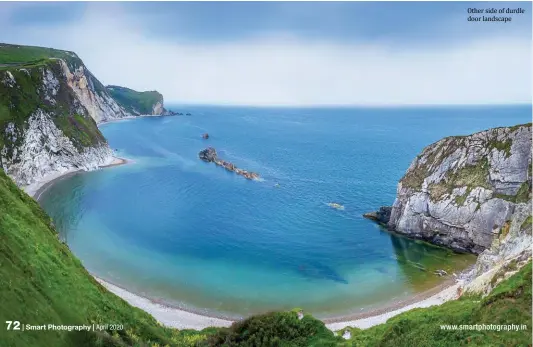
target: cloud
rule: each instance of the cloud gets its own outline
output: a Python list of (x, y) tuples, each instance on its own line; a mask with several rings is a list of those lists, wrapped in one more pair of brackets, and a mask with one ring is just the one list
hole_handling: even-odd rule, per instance
[(82, 58), (90, 70), (105, 84), (117, 84), (140, 90), (159, 90), (168, 102), (261, 105), (356, 105), (375, 106), (419, 104), (486, 104), (531, 103), (531, 40), (496, 35), (471, 41), (461, 41), (440, 46), (438, 41), (430, 46), (409, 46), (359, 43), (347, 44), (298, 38), (290, 35), (263, 35), (254, 39), (221, 43), (183, 43), (167, 38), (150, 37), (143, 27), (142, 19), (123, 15), (118, 7), (112, 11), (102, 11), (97, 6), (89, 8), (80, 21), (36, 28), (31, 26), (20, 27), (4, 36), (13, 43), (30, 44), (73, 50)]

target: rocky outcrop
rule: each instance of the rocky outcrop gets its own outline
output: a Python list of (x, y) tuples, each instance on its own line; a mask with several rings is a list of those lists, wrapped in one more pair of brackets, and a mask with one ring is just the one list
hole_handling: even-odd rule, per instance
[(531, 202), (531, 124), (510, 127), (495, 128), (468, 136), (448, 137), (428, 146), (412, 163), (398, 185), (396, 199), (391, 209), (390, 217), (387, 222), (386, 213), (371, 215), (376, 219), (398, 233), (421, 239), (459, 251), (479, 254), (493, 246), (494, 240), (502, 238), (511, 222), (523, 205)]
[(223, 167), (227, 170), (233, 172), (246, 178), (250, 180), (255, 180), (259, 179), (259, 174), (255, 173), (256, 172), (251, 172), (237, 168), (234, 164), (220, 159), (218, 158), (216, 150), (212, 147), (209, 147), (199, 152), (199, 158), (204, 161), (208, 162), (212, 162), (219, 166)]
[(380, 224), (385, 225), (387, 225), (390, 219), (391, 211), (392, 211), (392, 207), (388, 206), (382, 206), (378, 211), (374, 212), (364, 213), (363, 217), (373, 220)]
[[(130, 115), (112, 99), (101, 84), (85, 67), (79, 58), (72, 52), (43, 49), (43, 54), (53, 54), (62, 58), (50, 57), (27, 63), (14, 63), (0, 70), (0, 109), (4, 110), (0, 122), (0, 161), (3, 169), (21, 187), (40, 181), (46, 176), (73, 170), (91, 170), (113, 162), (113, 153), (97, 126), (97, 122), (125, 117)], [(19, 56), (24, 55), (26, 47), (5, 45), (0, 48), (4, 60), (14, 49)], [(39, 54), (39, 48), (32, 47), (26, 53)]]
[(21, 139), (21, 144), (13, 149), (12, 155), (8, 155), (8, 146), (4, 146), (0, 153), (2, 167), (7, 174), (13, 178), (18, 185), (26, 186), (40, 180), (50, 173), (61, 173), (76, 169), (89, 171), (113, 162), (113, 152), (105, 142), (83, 148), (76, 147), (72, 139), (66, 136), (52, 121), (53, 115), (39, 109), (30, 116), (27, 129), (21, 130), (10, 123), (5, 130), (11, 140), (17, 142), (19, 135)]

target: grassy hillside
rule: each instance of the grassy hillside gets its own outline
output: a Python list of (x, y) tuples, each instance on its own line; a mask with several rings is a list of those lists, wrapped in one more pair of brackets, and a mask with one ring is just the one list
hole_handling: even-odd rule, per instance
[(2, 346), (100, 346), (151, 345), (156, 342), (162, 345), (193, 345), (194, 341), (205, 338), (202, 332), (180, 332), (160, 326), (153, 318), (141, 310), (131, 307), (124, 301), (108, 291), (92, 278), (65, 244), (61, 243), (50, 219), (34, 200), (22, 192), (0, 169), (0, 244), (0, 321), (19, 321), (23, 324), (58, 324), (72, 325), (97, 323), (104, 324), (118, 323), (124, 325), (124, 330), (115, 331), (107, 330), (98, 332), (6, 331), (6, 325), (2, 329)]
[(129, 112), (135, 114), (151, 114), (153, 105), (159, 102), (163, 103), (163, 95), (156, 91), (151, 91), (139, 92), (128, 88), (117, 86), (106, 86), (107, 89), (111, 96), (123, 107)]
[[(354, 346), (446, 346), (531, 346), (532, 342), (531, 330), (532, 326), (532, 267), (530, 262), (525, 267), (495, 288), (490, 295), (484, 298), (477, 296), (464, 296), (458, 300), (448, 302), (440, 306), (423, 309), (415, 309), (392, 318), (384, 324), (364, 330), (352, 329), (352, 338), (349, 343)], [(518, 325), (523, 324), (527, 325), (527, 329), (522, 331), (507, 331), (445, 330), (441, 329), (441, 325), (473, 325), (475, 324), (513, 324)]]
[[(132, 307), (96, 282), (64, 243), (60, 242), (51, 220), (35, 201), (23, 192), (0, 169), (0, 322), (19, 321), (22, 325), (59, 324), (69, 325), (92, 324), (122, 324), (125, 330), (110, 330), (85, 332), (49, 331), (28, 331), (2, 330), (1, 347), (70, 346), (223, 346), (385, 346), (531, 346), (531, 262), (516, 274), (502, 283), (488, 297), (468, 296), (436, 307), (412, 310), (390, 319), (387, 323), (366, 330), (352, 329), (352, 338), (347, 341), (329, 331), (323, 323), (307, 315), (299, 321), (295, 312), (277, 312), (256, 316), (234, 324), (231, 328), (180, 331), (163, 327), (144, 311)], [(498, 331), (441, 330), (441, 324), (527, 324), (528, 330), (515, 332)]]
[(19, 64), (39, 60), (51, 58), (58, 58), (67, 60), (73, 58), (79, 59), (75, 53), (71, 52), (49, 48), (30, 46), (13, 45), (9, 44), (0, 43), (0, 64)]

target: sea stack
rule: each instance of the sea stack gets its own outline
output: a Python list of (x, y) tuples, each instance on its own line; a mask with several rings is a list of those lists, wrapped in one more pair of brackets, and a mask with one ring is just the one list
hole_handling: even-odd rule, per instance
[(209, 162), (213, 162), (217, 165), (222, 167), (229, 171), (233, 172), (246, 178), (250, 180), (259, 179), (259, 174), (241, 169), (237, 168), (233, 163), (219, 159), (217, 155), (216, 149), (212, 147), (209, 147), (199, 152), (199, 158), (204, 161)]

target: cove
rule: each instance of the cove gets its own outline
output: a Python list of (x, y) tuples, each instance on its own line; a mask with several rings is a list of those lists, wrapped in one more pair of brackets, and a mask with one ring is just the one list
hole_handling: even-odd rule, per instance
[[(135, 163), (72, 176), (59, 180), (41, 195), (40, 203), (53, 219), (62, 237), (88, 270), (105, 280), (160, 302), (208, 314), (237, 317), (268, 311), (300, 307), (320, 318), (335, 317), (372, 309), (434, 287), (444, 280), (433, 272), (440, 269), (456, 274), (472, 264), (475, 258), (388, 233), (361, 216), (376, 206), (391, 204), (395, 197), (396, 185), (413, 159), (425, 146), (446, 136), (471, 133), (491, 127), (523, 123), (529, 120), (528, 107), (383, 109), (353, 109), (349, 108), (299, 109), (190, 106), (178, 108), (195, 116), (142, 118), (103, 125), (101, 129), (113, 148)], [(220, 156), (238, 166), (260, 174), (262, 181), (252, 181), (200, 160), (197, 152), (209, 146), (216, 148)], [(328, 204), (333, 202), (343, 204), (344, 210), (333, 209)], [(209, 139), (202, 139), (202, 133), (209, 133)]]

